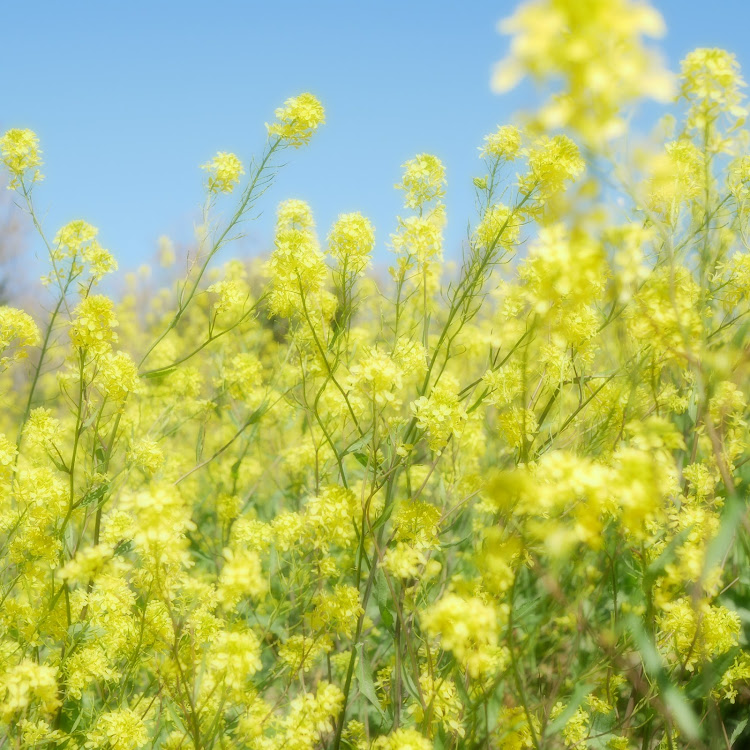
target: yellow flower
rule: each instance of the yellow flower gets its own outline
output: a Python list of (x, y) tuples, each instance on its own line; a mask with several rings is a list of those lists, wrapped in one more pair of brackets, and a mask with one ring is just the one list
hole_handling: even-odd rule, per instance
[(429, 637), (435, 639), (439, 637), (441, 646), (444, 650), (452, 651), (457, 660), (473, 678), (478, 678), (493, 646), (497, 646), (498, 632), (498, 621), (496, 611), (477, 597), (464, 598), (456, 594), (448, 593), (421, 613), (421, 625)]
[(96, 239), (99, 229), (82, 220), (74, 220), (61, 228), (57, 233), (54, 239), (53, 258), (58, 261), (69, 258), (88, 264), (90, 273), (94, 281), (98, 282), (105, 274), (115, 271), (118, 267), (117, 263), (109, 251), (103, 248)]
[(33, 131), (26, 129), (10, 129), (0, 139), (0, 153), (4, 165), (12, 178), (8, 187), (13, 190), (17, 188), (23, 183), (27, 189), (35, 182), (43, 180), (43, 176), (38, 168), (42, 165), (41, 152), (38, 147), (38, 138)]
[(513, 161), (519, 154), (521, 146), (521, 132), (517, 127), (510, 125), (500, 126), (494, 133), (485, 136), (484, 141), (484, 145), (480, 149), (480, 157), (487, 158), (498, 160)]
[(266, 125), (269, 136), (276, 136), (283, 142), (296, 148), (308, 143), (313, 134), (325, 121), (325, 114), (322, 104), (311, 93), (304, 93), (296, 97), (288, 99), (283, 106), (275, 111), (276, 122)]
[(332, 227), (328, 237), (328, 247), (330, 255), (338, 261), (341, 270), (356, 276), (362, 275), (369, 264), (375, 240), (373, 227), (370, 221), (359, 213), (341, 214)]
[(427, 430), (430, 448), (435, 451), (441, 451), (452, 436), (460, 437), (467, 415), (456, 392), (450, 385), (439, 384), (433, 387), (429, 397), (420, 397), (411, 404), (411, 408), (419, 428)]
[(567, 183), (576, 179), (584, 170), (585, 164), (575, 143), (566, 136), (559, 135), (551, 138), (542, 137), (533, 145), (528, 154), (529, 173), (519, 179), (519, 190), (524, 194), (531, 193), (542, 204), (553, 195), (564, 190)]
[(723, 606), (712, 605), (705, 601), (695, 603), (686, 598), (681, 598), (665, 606), (665, 612), (659, 619), (659, 627), (664, 640), (665, 648), (673, 652), (687, 670), (691, 672), (704, 662), (709, 662), (732, 649), (738, 642), (741, 624), (739, 614)]
[(225, 560), (219, 579), (217, 593), (218, 599), (226, 609), (233, 609), (241, 599), (246, 596), (259, 597), (267, 590), (267, 583), (263, 575), (259, 557), (254, 551), (242, 549), (233, 550), (227, 547), (223, 553)]
[(434, 744), (416, 730), (408, 728), (401, 728), (394, 731), (386, 737), (378, 737), (372, 745), (372, 750), (432, 750)]
[(314, 629), (324, 629), (332, 634), (340, 634), (349, 638), (353, 635), (358, 618), (363, 611), (360, 602), (359, 592), (355, 587), (344, 584), (337, 584), (331, 592), (322, 592), (315, 597), (315, 607), (311, 615), (311, 624)]
[(88, 350), (95, 354), (102, 354), (110, 349), (111, 342), (116, 341), (117, 336), (113, 329), (119, 325), (114, 312), (114, 304), (111, 299), (102, 295), (92, 295), (83, 299), (76, 309), (69, 333), (74, 347), (81, 350)]
[(664, 33), (664, 24), (660, 15), (646, 3), (626, 0), (533, 0), (523, 4), (514, 15), (501, 23), (501, 31), (512, 36), (510, 55), (495, 68), (491, 86), (498, 92), (509, 91), (527, 74), (542, 82), (562, 80), (562, 88), (543, 105), (539, 119), (546, 128), (570, 127), (578, 131), (587, 142), (599, 144), (623, 133), (626, 125), (621, 110), (643, 96), (666, 102), (674, 95), (674, 79), (663, 67), (659, 58), (642, 44), (641, 36), (659, 37)]
[(442, 261), (442, 253), (444, 214), (440, 207), (422, 216), (412, 216), (398, 219), (399, 228), (396, 234), (391, 235), (391, 242), (394, 251), (407, 257), (416, 259), (420, 267), (435, 261)]
[(94, 750), (101, 747), (106, 747), (112, 750), (137, 750), (145, 745), (148, 741), (148, 736), (145, 725), (139, 713), (129, 708), (124, 708), (102, 713), (98, 718), (95, 729), (89, 733), (85, 747)]
[(96, 382), (102, 392), (112, 401), (116, 402), (125, 399), (128, 394), (138, 391), (140, 383), (137, 367), (131, 356), (124, 352), (118, 352), (104, 351), (98, 359), (98, 369)]
[(28, 658), (15, 665), (8, 668), (0, 675), (0, 719), (5, 722), (26, 712), (33, 706), (38, 705), (43, 713), (50, 714), (59, 706), (57, 678), (57, 669), (50, 666), (39, 664)]
[(404, 173), (401, 182), (394, 187), (405, 192), (404, 204), (408, 208), (421, 208), (426, 204), (444, 196), (445, 174), (445, 169), (442, 163), (436, 156), (428, 154), (420, 154), (403, 164)]
[(159, 447), (157, 441), (145, 438), (136, 441), (132, 444), (128, 453), (128, 461), (134, 463), (151, 476), (161, 468), (165, 461), (165, 456)]
[(699, 48), (686, 55), (681, 64), (681, 95), (689, 104), (687, 125), (700, 139), (705, 139), (708, 151), (715, 153), (723, 151), (730, 153), (734, 151), (731, 139), (714, 125), (722, 115), (728, 117), (732, 129), (739, 118), (743, 122), (748, 110), (743, 104), (744, 97), (741, 91), (745, 84), (740, 72), (740, 67), (734, 55), (720, 49)]
[(271, 276), (271, 291), (269, 299), (269, 308), (272, 314), (287, 317), (295, 313), (303, 313), (305, 305), (311, 306), (313, 297), (321, 291), (327, 274), (327, 269), (314, 230), (314, 225), (310, 208), (303, 200), (289, 200), (281, 203), (278, 208), (275, 247), (268, 264), (268, 269)]
[(515, 217), (507, 206), (497, 203), (487, 208), (483, 215), (481, 220), (475, 231), (475, 240), (480, 247), (489, 251), (499, 247), (508, 249), (517, 243), (520, 231), (520, 220)]
[(0, 369), (4, 369), (14, 362), (27, 357), (27, 347), (36, 345), (39, 341), (40, 337), (39, 331), (31, 316), (24, 311), (6, 306), (0, 306)]
[(212, 160), (201, 167), (209, 173), (207, 186), (210, 193), (231, 193), (239, 182), (240, 178), (245, 172), (242, 164), (240, 160), (235, 154), (226, 152), (218, 152)]

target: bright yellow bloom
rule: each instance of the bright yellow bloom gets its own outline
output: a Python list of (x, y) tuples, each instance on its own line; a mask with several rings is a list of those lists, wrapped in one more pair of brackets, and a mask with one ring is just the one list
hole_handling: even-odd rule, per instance
[(394, 251), (406, 257), (413, 257), (421, 267), (429, 263), (442, 260), (442, 254), (444, 214), (442, 210), (436, 209), (423, 216), (412, 216), (405, 218), (399, 218), (399, 228), (396, 234), (391, 235), (391, 242)]
[(480, 153), (481, 157), (499, 160), (512, 161), (518, 156), (521, 146), (521, 132), (517, 127), (510, 125), (500, 126), (494, 133), (485, 136), (484, 141), (484, 145), (480, 149)]
[(219, 579), (217, 593), (218, 599), (224, 607), (230, 609), (234, 608), (241, 599), (246, 596), (259, 597), (267, 590), (267, 583), (262, 573), (260, 560), (254, 551), (241, 549), (233, 550), (227, 547), (223, 553), (225, 560)]
[(397, 184), (395, 188), (405, 191), (404, 205), (408, 208), (420, 209), (426, 204), (436, 200), (444, 196), (445, 174), (445, 169), (441, 161), (436, 156), (428, 154), (420, 154), (402, 165), (404, 171), (401, 183)]
[(448, 385), (438, 384), (432, 390), (429, 397), (421, 397), (415, 400), (411, 406), (412, 411), (417, 420), (418, 428), (426, 430), (429, 436), (429, 445), (432, 450), (441, 451), (452, 436), (460, 437), (467, 415), (455, 390)]
[(112, 750), (137, 750), (145, 745), (148, 741), (148, 736), (145, 725), (139, 713), (129, 708), (123, 708), (101, 714), (98, 719), (96, 727), (89, 735), (85, 747), (93, 749), (100, 747), (106, 747)]
[(688, 599), (684, 598), (667, 605), (665, 614), (660, 618), (659, 625), (664, 638), (665, 647), (671, 649), (687, 670), (692, 671), (705, 661), (710, 661), (725, 653), (737, 644), (740, 630), (740, 619), (737, 613), (722, 606), (717, 606), (704, 602), (699, 602), (696, 608)]
[(722, 151), (732, 153), (734, 149), (731, 138), (722, 134), (717, 121), (723, 116), (727, 117), (732, 130), (737, 120), (743, 122), (748, 110), (743, 104), (744, 96), (741, 90), (746, 84), (742, 77), (739, 65), (734, 55), (720, 49), (699, 48), (686, 55), (681, 64), (681, 95), (689, 104), (687, 125), (701, 140), (705, 140), (708, 151), (714, 153)]
[(117, 336), (113, 329), (119, 325), (114, 312), (114, 305), (112, 300), (102, 295), (92, 295), (83, 299), (76, 309), (75, 314), (70, 330), (70, 338), (75, 348), (82, 350), (88, 350), (96, 354), (101, 354), (109, 350), (111, 342), (116, 341)]
[(297, 148), (308, 143), (313, 134), (319, 126), (325, 123), (325, 113), (322, 104), (311, 93), (304, 93), (296, 97), (287, 99), (283, 106), (275, 111), (276, 122), (266, 125), (269, 136), (277, 136), (282, 142)]
[(314, 307), (314, 296), (321, 291), (327, 274), (325, 263), (314, 230), (314, 225), (310, 208), (303, 200), (289, 200), (280, 204), (278, 209), (275, 247), (268, 264), (272, 288), (269, 303), (269, 307), (272, 313), (283, 317), (290, 317), (293, 313), (304, 314), (305, 306)]
[(434, 744), (417, 731), (413, 729), (402, 728), (394, 731), (389, 736), (376, 739), (372, 746), (372, 750), (432, 750)]
[(38, 138), (33, 131), (26, 129), (10, 129), (0, 139), (0, 154), (3, 163), (11, 177), (8, 187), (14, 190), (23, 184), (27, 188), (44, 178), (38, 167), (42, 166), (41, 153), (38, 147)]
[(50, 714), (59, 706), (57, 678), (57, 670), (50, 666), (39, 664), (28, 658), (15, 665), (6, 667), (0, 675), (0, 719), (5, 722), (28, 712), (37, 706), (43, 714)]
[(330, 255), (338, 261), (340, 269), (356, 276), (362, 275), (370, 263), (370, 258), (375, 242), (374, 229), (370, 221), (359, 213), (341, 214), (332, 227), (328, 237), (328, 247)]
[(495, 92), (509, 91), (526, 73), (543, 82), (562, 78), (562, 89), (546, 102), (540, 112), (541, 123), (548, 128), (571, 127), (578, 131), (584, 139), (595, 144), (622, 134), (626, 125), (621, 110), (643, 96), (663, 102), (669, 101), (674, 92), (673, 78), (663, 67), (658, 57), (642, 45), (641, 36), (659, 37), (664, 33), (664, 24), (660, 15), (646, 3), (629, 0), (533, 0), (523, 4), (514, 15), (500, 24), (501, 31), (512, 36), (510, 54), (495, 70), (492, 82)]
[(205, 164), (200, 167), (209, 173), (207, 186), (210, 193), (231, 193), (239, 182), (241, 177), (245, 172), (242, 164), (240, 160), (235, 154), (226, 152), (218, 152), (211, 161)]
[(31, 316), (24, 311), (6, 306), (0, 306), (0, 369), (5, 369), (12, 363), (28, 356), (27, 347), (36, 345), (40, 339), (39, 331)]
[[(466, 234), (444, 253), (445, 171), (439, 159), (424, 153), (407, 162), (399, 186), (407, 209), (395, 224), (392, 268), (380, 269), (372, 223), (360, 213), (339, 214), (321, 247), (308, 203), (282, 199), (269, 256), (231, 259), (230, 243), (243, 237), (280, 165), (276, 151), (306, 143), (325, 117), (317, 100), (305, 94), (281, 108), (246, 188), (237, 156), (221, 153), (205, 166), (208, 197), (194, 247), (184, 247), (184, 273), (141, 266), (106, 298), (93, 286), (116, 265), (93, 226), (79, 218), (40, 238), (53, 266), (44, 295), (29, 289), (30, 313), (0, 305), (0, 736), (10, 748), (298, 750), (430, 750), (434, 747), (528, 750), (536, 746), (613, 748), (701, 746), (720, 721), (737, 737), (750, 683), (750, 650), (742, 627), (750, 586), (744, 571), (749, 534), (742, 517), (749, 469), (750, 169), (740, 70), (731, 54), (697, 49), (684, 62), (679, 120), (665, 116), (646, 142), (622, 131), (640, 97), (662, 95), (665, 79), (642, 40), (661, 20), (640, 0), (530, 0), (514, 16), (511, 62), (553, 91), (540, 109), (489, 134), (480, 148), (482, 173), (473, 180), (474, 217), (460, 217)], [(12, 130), (2, 153), (36, 229), (45, 223), (27, 194), (40, 160), (35, 136)], [(245, 187), (237, 212), (216, 213), (221, 193)], [(13, 300), (26, 290), (9, 265), (0, 293)], [(173, 242), (157, 241), (167, 266), (175, 259)], [(30, 366), (12, 366), (29, 352)]]
[(476, 597), (463, 598), (455, 594), (446, 594), (422, 613), (421, 620), (422, 627), (431, 638), (440, 638), (440, 645), (445, 650), (452, 651), (457, 660), (467, 671), (471, 677), (477, 678), (480, 674), (492, 647), (496, 646), (498, 635), (498, 619), (495, 610)]
[(528, 156), (529, 172), (519, 180), (519, 190), (524, 194), (530, 193), (542, 203), (555, 194), (565, 189), (567, 183), (572, 181), (582, 174), (585, 164), (576, 145), (567, 136), (559, 135), (552, 138), (542, 137), (530, 148)]
[(52, 252), (54, 259), (59, 262), (67, 258), (73, 259), (87, 264), (92, 278), (97, 282), (105, 275), (118, 269), (117, 263), (109, 251), (103, 248), (96, 239), (99, 230), (83, 220), (75, 220), (62, 227), (56, 234), (54, 241), (55, 246)]

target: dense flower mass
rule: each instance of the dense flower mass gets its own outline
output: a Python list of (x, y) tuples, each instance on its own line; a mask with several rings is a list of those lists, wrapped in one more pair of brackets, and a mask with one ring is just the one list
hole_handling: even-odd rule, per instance
[(304, 93), (296, 97), (288, 99), (282, 107), (276, 110), (276, 122), (266, 125), (269, 136), (276, 136), (282, 141), (296, 148), (308, 143), (312, 136), (319, 126), (325, 123), (325, 112), (320, 102), (311, 93)]
[[(640, 40), (661, 31), (661, 19), (649, 6), (629, 0), (532, 0), (505, 27), (513, 36), (509, 61), (498, 75), (504, 87), (524, 73), (561, 86), (523, 126), (498, 125), (478, 148), (475, 205), (458, 265), (444, 244), (446, 168), (437, 156), (422, 153), (404, 163), (398, 185), (404, 208), (391, 227), (389, 273), (382, 272), (373, 223), (359, 212), (341, 213), (320, 243), (309, 203), (297, 197), (279, 202), (273, 246), (265, 260), (217, 262), (279, 172), (278, 149), (306, 145), (324, 119), (323, 107), (307, 93), (278, 109), (261, 156), (245, 163), (225, 152), (208, 162), (203, 220), (183, 278), (156, 292), (143, 272), (129, 278), (118, 296), (95, 285), (117, 266), (94, 226), (78, 218), (47, 234), (29, 187), (40, 178), (39, 142), (31, 131), (11, 130), (0, 140), (4, 170), (43, 239), (50, 265), (36, 309), (0, 305), (0, 748), (86, 750), (516, 750), (558, 748), (669, 750), (746, 746), (750, 733), (750, 523), (748, 519), (750, 384), (750, 165), (741, 72), (732, 54), (703, 48), (686, 56), (666, 137), (618, 139), (638, 99), (663, 97), (669, 81)], [(247, 183), (230, 212), (216, 212), (247, 168)], [(172, 267), (179, 249), (166, 236), (159, 240), (161, 263)]]
[(208, 190), (212, 193), (231, 193), (245, 172), (242, 164), (239, 158), (233, 153), (222, 152), (218, 152), (214, 158), (209, 162), (205, 164), (201, 167), (208, 172)]
[(358, 213), (341, 214), (332, 228), (328, 237), (328, 250), (332, 257), (337, 260), (342, 273), (358, 276), (363, 274), (370, 263), (370, 259), (375, 243), (374, 229), (370, 220)]
[(436, 200), (444, 195), (445, 171), (444, 166), (438, 158), (429, 154), (420, 154), (403, 165), (404, 171), (402, 181), (397, 187), (405, 192), (404, 204), (408, 208), (420, 208), (426, 203)]
[(39, 181), (44, 178), (39, 169), (42, 165), (41, 152), (38, 146), (38, 138), (33, 131), (26, 129), (10, 129), (0, 139), (0, 154), (2, 162), (10, 177), (9, 189), (29, 188), (35, 181)]
[(666, 102), (674, 95), (674, 81), (657, 56), (643, 45), (641, 36), (660, 37), (665, 29), (662, 17), (645, 3), (629, 0), (532, 0), (521, 5), (514, 15), (501, 23), (501, 31), (512, 36), (510, 55), (496, 67), (492, 83), (497, 92), (512, 89), (525, 74), (545, 83), (562, 78), (562, 90), (552, 94), (539, 112), (540, 123), (545, 127), (571, 127), (589, 142), (602, 142), (622, 134), (625, 127), (623, 108), (644, 96)]

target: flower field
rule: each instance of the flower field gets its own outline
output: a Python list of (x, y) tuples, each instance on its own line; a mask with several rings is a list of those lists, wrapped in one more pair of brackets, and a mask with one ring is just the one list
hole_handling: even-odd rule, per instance
[[(268, 119), (265, 144), (251, 162), (222, 151), (201, 167), (206, 194), (196, 241), (172, 287), (108, 293), (118, 262), (86, 220), (50, 228), (36, 205), (44, 188), (42, 144), (31, 129), (11, 128), (0, 139), (0, 157), (14, 200), (48, 254), (40, 309), (0, 308), (0, 749), (445, 750), (580, 748), (623, 750), (747, 747), (750, 740), (750, 520), (747, 512), (750, 357), (750, 160), (742, 75), (732, 53), (696, 48), (672, 75), (649, 40), (664, 32), (658, 12), (633, 0), (531, 0), (501, 24), (510, 52), (495, 68), (491, 86), (502, 93), (528, 76), (538, 84), (535, 106), (477, 143), (475, 216), (449, 218), (468, 225), (461, 258), (452, 269), (444, 252), (446, 170), (438, 155), (419, 153), (402, 166), (400, 216), (382, 230), (360, 213), (341, 214), (331, 228), (317, 228), (309, 204), (295, 197), (277, 205), (274, 246), (264, 257), (241, 260), (232, 254), (276, 181), (286, 191), (283, 169), (325, 125), (325, 107), (311, 92), (289, 99)], [(162, 263), (175, 264), (175, 248), (163, 241)]]

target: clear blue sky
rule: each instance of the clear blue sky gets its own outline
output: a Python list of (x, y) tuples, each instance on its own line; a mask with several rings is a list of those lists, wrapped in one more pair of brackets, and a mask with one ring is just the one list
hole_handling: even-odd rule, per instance
[[(245, 160), (263, 147), (265, 123), (285, 98), (309, 89), (325, 103), (328, 121), (308, 148), (286, 152), (292, 161), (261, 205), (265, 214), (250, 228), (245, 253), (270, 247), (275, 203), (286, 197), (304, 198), (312, 205), (322, 238), (339, 212), (360, 210), (375, 222), (381, 259), (400, 204), (400, 194), (393, 190), (402, 163), (417, 152), (433, 152), (444, 160), (449, 178), (447, 253), (455, 257), (473, 208), (471, 177), (478, 171), (477, 148), (483, 136), (528, 102), (529, 88), (499, 98), (489, 90), (490, 68), (506, 52), (507, 40), (496, 32), (496, 21), (512, 12), (516, 2), (477, 0), (339, 0), (288, 0), (284, 3), (217, 0), (210, 2), (38, 0), (31, 2), (0, 0), (2, 39), (0, 128), (30, 127), (39, 134), (44, 152), (46, 180), (37, 188), (37, 199), (50, 232), (72, 218), (83, 218), (98, 226), (102, 243), (113, 251), (123, 269), (133, 269), (153, 256), (159, 234), (189, 241), (202, 194), (200, 166), (218, 150), (234, 151)], [(662, 0), (654, 3), (666, 18), (669, 35), (660, 43), (673, 70), (685, 53), (695, 46), (720, 46), (734, 51), (750, 76), (750, 55), (746, 50), (750, 5), (744, 0)]]

